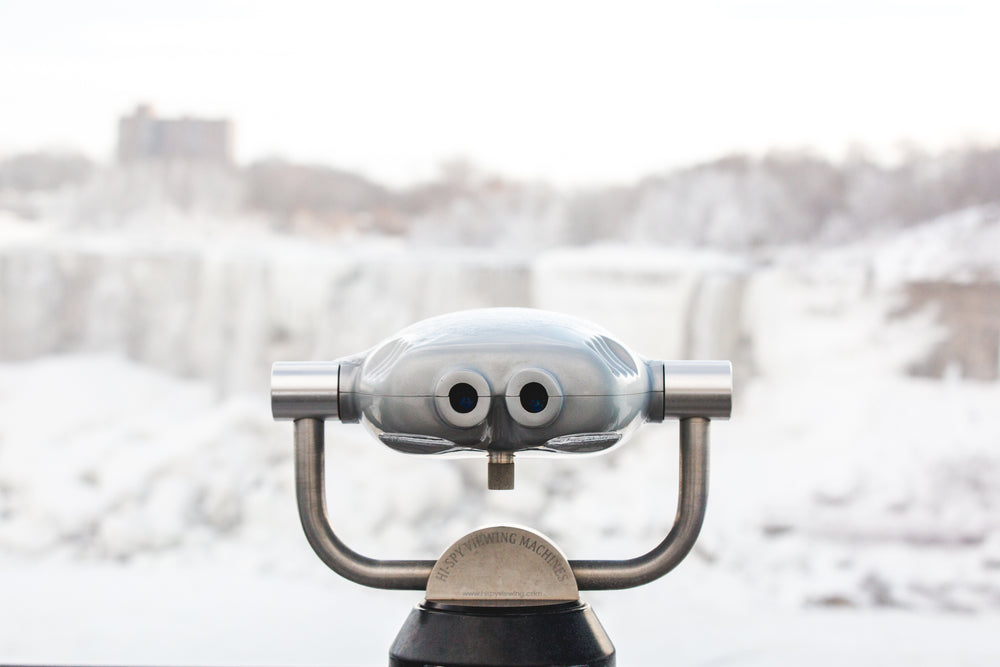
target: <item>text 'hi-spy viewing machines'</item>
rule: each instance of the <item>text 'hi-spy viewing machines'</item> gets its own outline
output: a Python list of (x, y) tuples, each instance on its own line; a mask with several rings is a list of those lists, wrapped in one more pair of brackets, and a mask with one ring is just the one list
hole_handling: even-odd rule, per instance
[[(591, 608), (580, 600), (579, 591), (629, 588), (653, 581), (673, 569), (691, 550), (702, 524), (707, 503), (708, 421), (731, 416), (732, 370), (729, 361), (657, 361), (644, 359), (594, 324), (572, 317), (531, 309), (498, 308), (453, 313), (416, 323), (365, 352), (330, 362), (278, 362), (272, 368), (271, 393), (273, 418), (294, 421), (296, 489), (300, 518), (310, 545), (331, 569), (350, 580), (374, 588), (425, 590), (425, 600), (411, 611), (390, 650), (390, 666), (445, 665), (561, 665), (614, 666), (615, 649)], [(483, 453), (488, 459), (489, 489), (513, 489), (515, 456), (519, 452), (596, 453), (622, 443), (640, 424), (680, 419), (680, 476), (677, 515), (668, 536), (649, 553), (627, 560), (569, 560), (545, 536), (521, 527), (495, 526), (473, 531), (447, 548), (438, 560), (376, 560), (355, 552), (339, 539), (328, 521), (324, 485), (324, 422), (328, 419), (364, 424), (384, 445), (409, 454)]]

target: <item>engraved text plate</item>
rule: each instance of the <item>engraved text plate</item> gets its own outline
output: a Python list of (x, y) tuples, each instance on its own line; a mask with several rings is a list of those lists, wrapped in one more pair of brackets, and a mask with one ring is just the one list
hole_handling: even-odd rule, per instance
[(448, 548), (436, 563), (429, 578), (426, 600), (434, 602), (474, 606), (511, 606), (544, 605), (576, 601), (579, 596), (576, 581), (568, 562), (560, 550), (544, 537), (528, 529), (506, 526), (495, 526), (481, 529), (467, 535)]

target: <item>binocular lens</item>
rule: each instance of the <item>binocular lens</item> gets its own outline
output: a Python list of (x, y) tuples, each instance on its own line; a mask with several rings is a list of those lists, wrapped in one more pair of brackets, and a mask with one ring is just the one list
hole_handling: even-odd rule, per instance
[(548, 403), (548, 393), (541, 383), (531, 382), (522, 387), (520, 394), (520, 402), (522, 407), (528, 412), (534, 414), (542, 412), (546, 407)]
[(462, 414), (466, 414), (475, 409), (478, 403), (478, 396), (476, 391), (469, 383), (457, 383), (449, 390), (449, 399), (451, 407), (458, 413)]

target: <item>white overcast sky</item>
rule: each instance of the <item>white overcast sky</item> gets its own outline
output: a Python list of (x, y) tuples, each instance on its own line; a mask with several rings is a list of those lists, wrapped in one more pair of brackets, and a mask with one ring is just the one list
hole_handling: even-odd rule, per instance
[(510, 175), (569, 183), (620, 181), (729, 152), (808, 147), (836, 155), (855, 143), (885, 150), (906, 142), (934, 149), (959, 142), (1000, 140), (1000, 2), (885, 0), (648, 3), (516, 2), (256, 2), (245, 0), (176, 0), (158, 3), (135, 0), (0, 0), (0, 155), (40, 147), (74, 148), (104, 160), (112, 156), (116, 118), (146, 100), (164, 115), (228, 116), (237, 122), (237, 154), (241, 162), (272, 154), (356, 169), (378, 179), (401, 182), (431, 174), (442, 160), (461, 157)]

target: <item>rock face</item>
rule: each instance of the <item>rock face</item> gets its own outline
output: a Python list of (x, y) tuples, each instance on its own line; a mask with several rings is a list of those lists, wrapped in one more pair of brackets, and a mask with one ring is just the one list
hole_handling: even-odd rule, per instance
[(574, 314), (596, 322), (647, 356), (664, 359), (707, 358), (733, 359), (738, 383), (766, 368), (775, 322), (785, 308), (811, 307), (836, 314), (831, 298), (882, 303), (885, 319), (929, 316), (937, 323), (939, 342), (907, 364), (913, 375), (940, 378), (949, 373), (972, 379), (996, 380), (1000, 371), (1000, 281), (988, 275), (967, 281), (940, 276), (872, 279), (880, 269), (877, 257), (839, 263), (831, 273), (807, 262), (749, 259), (699, 250), (655, 250), (619, 247), (557, 250), (530, 256), (493, 256), (487, 251), (412, 252), (399, 245), (317, 245), (278, 239), (262, 243), (191, 242), (157, 247), (149, 242), (128, 245), (116, 240), (68, 236), (0, 246), (0, 360), (24, 360), (51, 354), (108, 352), (185, 377), (208, 379), (222, 394), (265, 388), (269, 363), (283, 359), (332, 359), (364, 348), (410, 323), (435, 315), (474, 307), (525, 306)]
[(133, 247), (123, 251), (119, 244), (70, 238), (56, 243), (23, 244), (0, 249), (0, 360), (23, 360), (45, 355), (80, 352), (122, 355), (180, 376), (208, 379), (223, 393), (265, 388), (269, 363), (283, 359), (330, 359), (365, 348), (395, 331), (425, 317), (476, 307), (522, 306), (564, 311), (585, 316), (621, 335), (632, 348), (663, 358), (731, 358), (739, 356), (741, 295), (745, 277), (734, 260), (722, 271), (695, 252), (682, 263), (680, 254), (645, 254), (642, 268), (619, 265), (629, 257), (620, 250), (602, 257), (603, 267), (592, 265), (593, 251), (496, 259), (481, 251), (411, 254), (398, 247), (360, 248), (293, 243), (291, 247), (193, 245), (169, 248)]
[(922, 309), (931, 309), (936, 313), (938, 322), (947, 330), (944, 339), (923, 359), (912, 364), (910, 370), (914, 375), (939, 378), (954, 374), (970, 379), (994, 381), (1000, 377), (1000, 282), (983, 280), (968, 283), (941, 281), (915, 281), (906, 286), (907, 304), (902, 315)]

